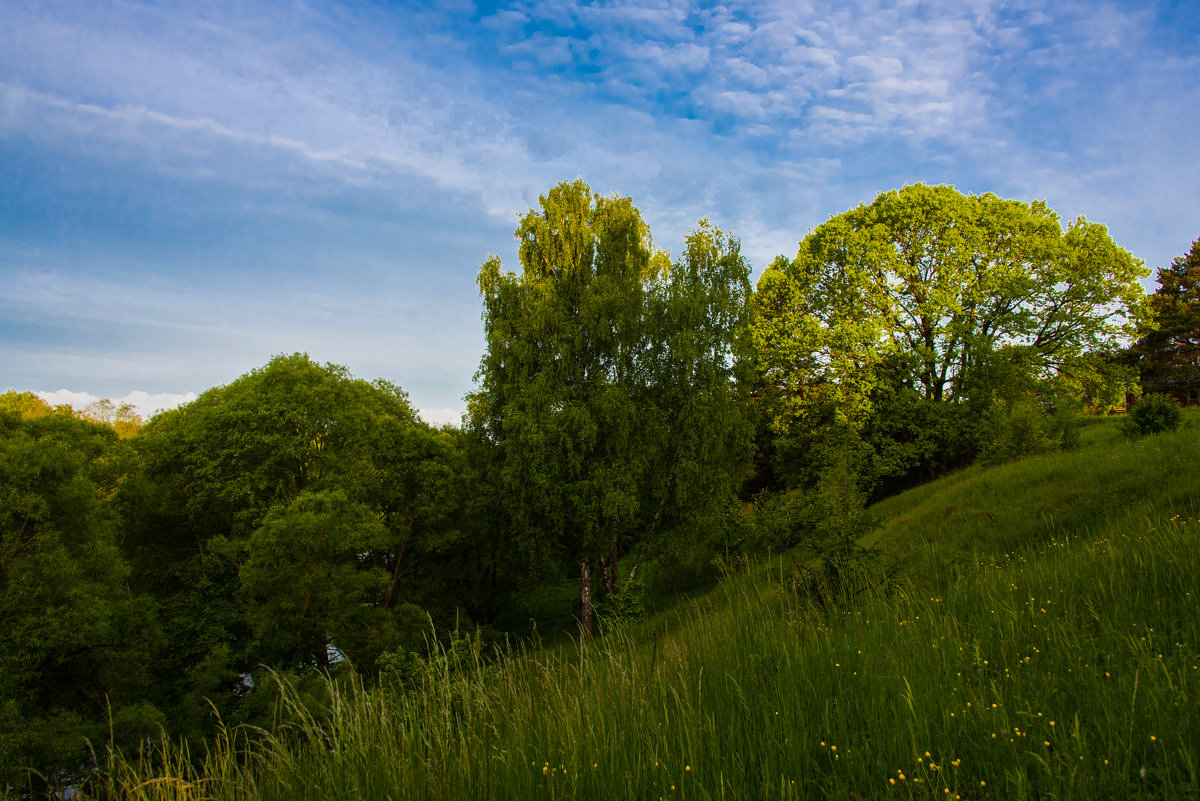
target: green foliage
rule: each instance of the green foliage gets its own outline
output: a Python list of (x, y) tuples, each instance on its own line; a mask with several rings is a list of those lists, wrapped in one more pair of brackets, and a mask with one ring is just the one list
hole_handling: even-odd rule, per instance
[(752, 552), (779, 551), (801, 546), (820, 554), (837, 552), (860, 539), (871, 527), (871, 519), (864, 509), (865, 496), (858, 487), (855, 474), (844, 465), (830, 470), (810, 492), (790, 491), (759, 496), (754, 505), (754, 538)]
[(645, 620), (648, 612), (645, 601), (646, 588), (642, 572), (631, 576), (623, 583), (618, 591), (610, 595), (600, 610), (600, 614), (609, 624), (621, 622)]
[(1034, 398), (1021, 397), (1010, 401), (996, 400), (987, 411), (987, 418), (982, 422), (980, 436), (982, 443), (979, 455), (980, 464), (993, 465), (1050, 452), (1059, 446), (1047, 430), (1047, 415)]
[(520, 548), (532, 565), (569, 565), (580, 576), (581, 624), (592, 631), (592, 574), (597, 566), (612, 604), (623, 592), (617, 566), (633, 546), (663, 551), (674, 528), (693, 528), (734, 494), (749, 445), (749, 422), (733, 391), (733, 348), (744, 328), (749, 291), (748, 268), (736, 241), (702, 221), (688, 237), (683, 259), (672, 265), (653, 251), (648, 228), (629, 198), (599, 196), (580, 181), (556, 185), (518, 224), (522, 274), (504, 273), (494, 256), (479, 269), (487, 348), (479, 369), (480, 390), (470, 398), (471, 433), (491, 446), (490, 463)]
[(1182, 410), (1174, 398), (1159, 394), (1151, 394), (1140, 398), (1129, 414), (1127, 431), (1134, 436), (1142, 436), (1176, 430), (1182, 422)]
[(1106, 413), (1117, 408), (1124, 408), (1127, 396), (1141, 393), (1138, 371), (1128, 364), (1120, 351), (1112, 352), (1094, 351), (1066, 366), (1060, 372), (1058, 381), (1069, 389), (1071, 395), (1079, 400), (1086, 409), (1093, 413)]
[(893, 514), (880, 545), (912, 556), (910, 581), (883, 593), (864, 591), (851, 603), (816, 604), (773, 559), (668, 615), (566, 647), (504, 654), (488, 669), (445, 674), (401, 695), (348, 683), (329, 685), (328, 715), (309, 715), (298, 727), (261, 734), (251, 759), (237, 758), (248, 745), (236, 735), (218, 743), (202, 765), (160, 773), (134, 760), (115, 760), (97, 788), (117, 798), (147, 797), (148, 788), (166, 787), (215, 799), (404, 798), (617, 798), (696, 797), (812, 799), (839, 798), (1188, 798), (1200, 794), (1197, 760), (1200, 620), (1194, 613), (1200, 578), (1189, 556), (1200, 543), (1200, 489), (1195, 472), (1180, 468), (1200, 458), (1200, 442), (1187, 430), (1150, 440), (1126, 441), (987, 470), (976, 468), (890, 499), (881, 510)]
[(1000, 346), (1021, 347), (1034, 371), (1050, 368), (1067, 356), (1093, 349), (1131, 330), (1130, 317), (1142, 307), (1139, 279), (1146, 274), (1138, 262), (1112, 242), (1103, 227), (1079, 219), (1064, 232), (1054, 214), (1042, 203), (1025, 204), (988, 195), (964, 196), (950, 188), (916, 185), (879, 195), (875, 202), (834, 217), (806, 237), (794, 262), (785, 269), (776, 266), (760, 279), (756, 338), (765, 370), (786, 400), (801, 402), (831, 392), (844, 401), (842, 414), (852, 419), (863, 412), (881, 364), (904, 365), (902, 377), (934, 401), (961, 390), (972, 370)]
[[(967, 452), (978, 457), (982, 464), (993, 465), (1063, 449), (1071, 449), (1078, 445), (1084, 410), (1081, 386), (1076, 374), (1060, 373), (1052, 378), (1039, 380), (1030, 376), (1026, 368), (1024, 350), (1002, 349), (993, 355), (977, 393), (966, 405), (973, 417), (963, 429), (970, 442)], [(1090, 357), (1086, 364), (1094, 363)]]
[(864, 536), (878, 525), (878, 521), (865, 508), (866, 495), (861, 489), (858, 472), (847, 462), (833, 464), (810, 490), (766, 493), (756, 498), (752, 511), (751, 539), (744, 546), (744, 554), (792, 552), (794, 587), (821, 604), (845, 600), (863, 589), (870, 580), (870, 568), (876, 554), (861, 544)]
[[(422, 424), (401, 389), (293, 353), (147, 423), (103, 400), (78, 416), (23, 392), (0, 397), (0, 795), (13, 785), (44, 794), (88, 774), (91, 742), (110, 746), (108, 770), (82, 792), (137, 797), (656, 797), (677, 791), (700, 796), (869, 797), (891, 791), (892, 765), (906, 765), (898, 789), (1013, 797), (1195, 794), (1193, 681), (1196, 577), (1182, 566), (1194, 545), (1196, 443), (1187, 430), (1131, 443), (1081, 414), (1132, 388), (1132, 368), (1109, 355), (1141, 315), (1140, 264), (1084, 219), (1063, 230), (1049, 208), (923, 186), (906, 187), (828, 221), (764, 272), (754, 301), (740, 242), (701, 219), (676, 261), (658, 251), (630, 198), (599, 196), (581, 181), (555, 186), (518, 223), (520, 275), (489, 259), (478, 273), (487, 342), (465, 432)], [(1159, 276), (1158, 326), (1133, 348), (1144, 377), (1172, 389), (1189, 380), (1198, 245)], [(543, 651), (536, 625), (576, 616), (590, 635), (594, 591), (606, 638)], [(657, 601), (703, 585), (732, 563), (753, 566), (698, 602), (643, 623)], [(1129, 417), (1131, 426), (1177, 427), (1179, 408), (1151, 395)], [(496, 618), (534, 635), (528, 654), (491, 648)], [(969, 468), (867, 512), (864, 504), (978, 460), (995, 469)], [(1075, 736), (1038, 728), (1030, 710), (1048, 708)], [(1148, 726), (1180, 748), (1165, 753), (1133, 738)], [(1152, 625), (1172, 632), (1176, 650), (1158, 647)], [(756, 423), (762, 452), (746, 482)], [(160, 723), (173, 739), (148, 745)], [(1048, 752), (1022, 741), (1035, 729)], [(772, 553), (767, 569), (746, 555)]]
[(422, 679), (426, 669), (426, 664), (417, 653), (401, 646), (393, 650), (382, 653), (376, 663), (382, 680), (385, 684), (404, 688), (417, 686)]
[[(826, 437), (818, 429), (834, 427), (862, 434), (889, 471), (920, 470), (927, 479), (978, 454), (953, 452), (962, 442), (980, 441), (975, 427), (998, 390), (1009, 411), (1014, 407), (1008, 386), (1073, 376), (1080, 394), (1086, 382), (1096, 383), (1097, 364), (1089, 354), (1112, 350), (1140, 317), (1144, 304), (1139, 279), (1146, 274), (1140, 263), (1113, 242), (1103, 227), (1080, 219), (1063, 230), (1055, 214), (1041, 202), (1026, 204), (986, 195), (965, 196), (946, 186), (915, 185), (879, 195), (875, 201), (832, 218), (805, 237), (793, 262), (778, 260), (759, 279), (752, 336), (760, 375), (778, 436), (808, 440)], [(925, 404), (972, 404), (964, 414)]]
[(137, 433), (143, 422), (132, 405), (127, 403), (117, 404), (107, 398), (103, 398), (90, 404), (78, 416), (110, 426), (122, 438), (127, 438)]
[[(155, 708), (140, 699), (154, 677), (145, 664), (146, 651), (155, 646), (158, 633), (141, 600), (126, 590), (129, 568), (118, 548), (121, 520), (107, 501), (119, 486), (127, 454), (110, 428), (76, 418), (65, 409), (54, 411), (30, 398), (8, 394), (0, 411), (0, 788), (9, 783), (44, 790), (73, 781), (85, 772), (89, 764), (87, 742), (105, 742), (111, 733), (117, 743), (128, 745), (154, 732), (161, 718)], [(37, 773), (22, 775), (21, 767)]]
[(13, 414), (22, 419), (26, 420), (51, 414), (55, 411), (52, 407), (32, 392), (18, 392), (10, 390), (0, 396), (0, 412), (5, 412)]
[[(363, 503), (351, 501), (343, 489), (299, 492), (286, 506), (273, 506), (247, 541), (225, 551), (240, 563), (239, 576), (248, 605), (246, 616), (265, 662), (302, 667), (315, 663), (327, 666), (330, 647), (355, 656), (369, 652), (367, 643), (372, 634), (386, 628), (386, 609), (363, 601), (382, 597), (389, 589), (389, 575), (381, 564), (363, 565), (364, 555), (383, 551), (389, 544), (388, 531), (379, 514)], [(212, 547), (220, 554), (225, 543), (213, 542)]]
[(318, 364), (298, 354), (280, 357), (228, 385), (205, 392), (191, 404), (155, 417), (134, 439), (144, 469), (124, 486), (118, 499), (130, 521), (124, 544), (135, 569), (130, 583), (151, 596), (168, 640), (155, 658), (156, 699), (171, 712), (172, 730), (193, 736), (202, 732), (210, 702), (229, 721), (259, 714), (251, 676), (261, 676), (261, 664), (302, 674), (343, 657), (367, 675), (374, 675), (380, 654), (423, 645), (427, 609), (451, 618), (457, 596), (474, 582), (473, 568), (464, 564), (459, 516), (463, 491), (459, 434), (430, 428), (417, 418), (403, 391), (388, 382), (355, 380), (342, 366)]

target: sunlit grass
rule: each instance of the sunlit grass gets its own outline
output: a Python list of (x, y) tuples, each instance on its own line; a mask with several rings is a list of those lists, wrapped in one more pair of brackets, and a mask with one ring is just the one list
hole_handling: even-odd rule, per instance
[(717, 590), (658, 619), (610, 631), (597, 641), (504, 654), (494, 661), (436, 661), (416, 688), (365, 690), (352, 683), (331, 684), (329, 708), (313, 714), (284, 687), (280, 727), (268, 732), (226, 731), (196, 768), (169, 744), (148, 751), (146, 762), (118, 758), (90, 793), (142, 799), (919, 798), (1200, 798), (1200, 607), (1199, 432), (1193, 429), (1138, 441), (1115, 438), (1110, 443), (987, 470), (972, 469), (879, 506), (889, 521), (876, 540), (904, 573), (848, 601), (820, 606), (794, 589), (793, 571), (783, 559), (729, 577)]

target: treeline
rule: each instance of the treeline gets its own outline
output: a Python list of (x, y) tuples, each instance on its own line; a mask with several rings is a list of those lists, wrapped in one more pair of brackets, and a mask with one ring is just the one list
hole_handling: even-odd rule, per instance
[[(597, 195), (580, 181), (554, 187), (519, 223), (520, 273), (489, 258), (478, 275), (487, 343), (463, 427), (434, 428), (421, 421), (399, 386), (365, 381), (299, 354), (282, 357), (141, 426), (107, 408), (83, 417), (14, 391), (0, 397), (0, 784), (38, 788), (77, 782), (93, 765), (88, 745), (134, 750), (160, 732), (201, 741), (217, 724), (269, 720), (271, 670), (307, 678), (341, 670), (403, 682), (434, 638), (458, 630), (494, 640), (560, 626), (591, 635), (602, 621), (641, 615), (653, 600), (713, 578), (716, 558), (806, 543), (822, 554), (853, 549), (866, 502), (978, 460), (998, 461), (1070, 445), (1083, 410), (1121, 403), (1145, 363), (1188, 374), (1200, 244), (1170, 267), (1172, 299), (1146, 302), (1138, 282), (1146, 271), (1099, 226), (1081, 219), (1064, 230), (1048, 207), (918, 185), (892, 192), (829, 221), (806, 236), (795, 259), (777, 258), (753, 290), (738, 240), (701, 220), (676, 260), (658, 249), (631, 199)], [(1184, 333), (1162, 346), (1149, 307)]]

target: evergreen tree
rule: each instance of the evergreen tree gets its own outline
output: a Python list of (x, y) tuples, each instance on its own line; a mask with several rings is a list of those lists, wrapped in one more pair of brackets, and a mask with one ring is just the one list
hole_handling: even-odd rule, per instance
[(1174, 259), (1170, 266), (1158, 269), (1159, 289), (1148, 299), (1154, 326), (1143, 326), (1138, 340), (1124, 355), (1124, 361), (1138, 367), (1144, 390), (1172, 395), (1183, 400), (1199, 400), (1196, 396), (1200, 386), (1200, 237), (1187, 253)]

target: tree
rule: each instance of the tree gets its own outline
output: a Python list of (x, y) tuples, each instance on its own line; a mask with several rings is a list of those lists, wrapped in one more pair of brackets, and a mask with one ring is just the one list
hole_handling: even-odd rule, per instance
[(173, 646), (158, 656), (164, 696), (178, 706), (175, 721), (198, 720), (207, 696), (231, 712), (247, 689), (246, 676), (265, 664), (301, 672), (329, 667), (332, 653), (340, 653), (369, 675), (379, 655), (422, 637), (411, 629), (413, 606), (453, 619), (454, 607), (443, 566), (453, 564), (459, 536), (454, 523), (460, 488), (451, 433), (434, 430), (417, 418), (403, 391), (388, 382), (356, 379), (342, 366), (317, 364), (303, 354), (279, 357), (226, 386), (210, 389), (190, 404), (154, 417), (132, 441), (142, 456), (145, 477), (129, 485), (123, 499), (131, 523), (125, 548), (135, 567), (134, 585), (156, 598)]
[(1187, 391), (1200, 385), (1200, 237), (1187, 253), (1174, 259), (1170, 266), (1158, 270), (1159, 287), (1148, 301), (1154, 324), (1141, 327), (1139, 340), (1123, 355), (1123, 361), (1138, 368), (1141, 375), (1143, 387), (1149, 391), (1187, 396)]
[(114, 429), (122, 439), (135, 435), (143, 423), (132, 404), (126, 403), (117, 404), (107, 398), (102, 398), (90, 404), (80, 413), (81, 417), (108, 425)]
[(775, 403), (777, 428), (783, 432), (828, 413), (832, 422), (859, 432), (870, 418), (880, 389), (911, 394), (929, 404), (986, 401), (1009, 364), (1035, 379), (1072, 371), (1089, 352), (1111, 349), (1132, 331), (1144, 305), (1139, 279), (1146, 274), (1140, 262), (1112, 241), (1104, 227), (1080, 218), (1063, 230), (1056, 215), (1041, 200), (1027, 204), (990, 195), (963, 195), (951, 187), (917, 185), (879, 195), (875, 201), (831, 218), (804, 238), (794, 261), (777, 260), (759, 281), (753, 334), (762, 379)]
[[(56, 410), (32, 392), (17, 392), (13, 390), (9, 390), (0, 396), (0, 412), (8, 412), (21, 419), (28, 420), (53, 414)], [(69, 409), (69, 407), (59, 407), (63, 409)]]
[[(642, 432), (659, 432), (645, 481), (650, 518), (642, 533), (646, 552), (662, 553), (684, 575), (711, 563), (712, 549), (721, 539), (730, 504), (748, 474), (753, 447), (754, 421), (744, 382), (744, 353), (747, 347), (751, 289), (749, 265), (741, 254), (739, 241), (702, 219), (686, 238), (681, 259), (675, 262), (654, 288), (649, 353), (651, 379), (644, 401)], [(606, 587), (610, 592), (617, 586), (611, 580)], [(635, 560), (630, 573), (641, 563)]]
[[(89, 769), (89, 745), (110, 742), (110, 732), (118, 746), (128, 747), (156, 733), (162, 717), (144, 698), (153, 678), (146, 671), (146, 655), (159, 645), (154, 621), (142, 600), (125, 587), (130, 568), (118, 548), (121, 520), (109, 500), (125, 478), (126, 448), (108, 426), (77, 418), (64, 407), (54, 410), (27, 394), (6, 393), (0, 401), (0, 787), (44, 784), (41, 790), (54, 790), (79, 781)], [(22, 777), (22, 767), (37, 771)]]
[(1130, 435), (1139, 436), (1176, 430), (1182, 422), (1182, 410), (1174, 398), (1160, 394), (1150, 394), (1143, 397), (1136, 405), (1130, 414), (1125, 426), (1125, 431)]
[(481, 265), (479, 280), (487, 345), (478, 376), (480, 388), (470, 399), (470, 428), (494, 448), (496, 467), (519, 544), (536, 562), (567, 561), (579, 571), (582, 628), (589, 635), (593, 628), (593, 571), (598, 565), (610, 596), (620, 592), (618, 562), (631, 543), (646, 542), (678, 519), (689, 498), (701, 509), (733, 483), (721, 478), (731, 465), (741, 465), (747, 440), (733, 397), (731, 347), (745, 320), (749, 273), (735, 241), (703, 222), (690, 238), (685, 260), (676, 265), (653, 250), (649, 230), (629, 198), (595, 195), (582, 180), (555, 186), (521, 220), (517, 230), (522, 274), (504, 273), (496, 256)]
[(378, 601), (388, 593), (389, 573), (379, 564), (370, 564), (367, 555), (388, 551), (391, 538), (380, 514), (365, 503), (352, 501), (343, 489), (303, 491), (286, 503), (273, 506), (243, 546), (232, 551), (240, 561), (238, 575), (248, 601), (246, 617), (266, 659), (291, 665), (329, 667), (332, 648), (358, 656), (364, 653), (373, 633), (387, 628), (387, 607)]

